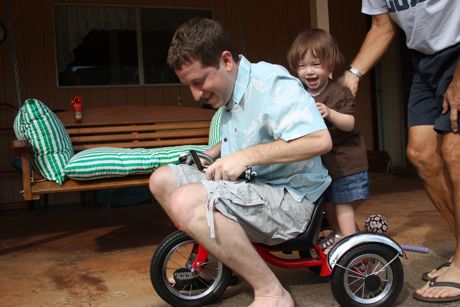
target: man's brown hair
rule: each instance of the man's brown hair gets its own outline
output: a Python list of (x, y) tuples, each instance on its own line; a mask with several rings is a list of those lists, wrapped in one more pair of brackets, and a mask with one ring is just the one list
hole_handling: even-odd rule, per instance
[(340, 52), (336, 40), (327, 32), (321, 29), (309, 29), (298, 34), (291, 46), (287, 54), (287, 59), (289, 66), (293, 71), (297, 71), (298, 64), (303, 59), (306, 54), (310, 51), (312, 55), (320, 60), (323, 65), (327, 66), (330, 71), (333, 71), (337, 66), (341, 64), (343, 60), (343, 56)]
[(239, 62), (238, 52), (231, 41), (228, 33), (221, 24), (213, 20), (205, 18), (192, 18), (180, 26), (176, 31), (173, 37), (168, 51), (167, 62), (170, 67), (175, 70), (180, 68), (185, 64), (195, 61), (199, 61), (205, 67), (213, 67), (218, 68), (220, 63), (220, 57), (223, 51), (230, 51), (235, 62)]

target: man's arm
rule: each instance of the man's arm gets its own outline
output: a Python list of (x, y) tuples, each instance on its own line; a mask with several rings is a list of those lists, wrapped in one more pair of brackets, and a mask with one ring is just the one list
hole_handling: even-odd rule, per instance
[(215, 160), (219, 158), (221, 154), (221, 142), (220, 142), (213, 147), (205, 151), (204, 153), (210, 156)]
[[(378, 62), (388, 48), (396, 32), (396, 25), (393, 21), (388, 13), (372, 16), (372, 25), (365, 38), (359, 52), (353, 61), (350, 66), (356, 69), (364, 75)], [(354, 97), (358, 89), (359, 78), (350, 72), (346, 70), (339, 81), (342, 85), (349, 87)]]
[(245, 171), (248, 166), (270, 164), (295, 162), (312, 158), (328, 152), (332, 147), (332, 142), (328, 130), (321, 130), (288, 142), (281, 140), (249, 147), (219, 159), (207, 169), (206, 173), (207, 179), (222, 180), (235, 180), (239, 175)]
[(455, 70), (453, 78), (449, 86), (444, 95), (443, 106), (443, 113), (449, 112), (449, 106), (451, 111), (450, 116), (451, 124), (453, 132), (458, 132), (458, 114), (460, 111), (460, 59), (459, 59)]

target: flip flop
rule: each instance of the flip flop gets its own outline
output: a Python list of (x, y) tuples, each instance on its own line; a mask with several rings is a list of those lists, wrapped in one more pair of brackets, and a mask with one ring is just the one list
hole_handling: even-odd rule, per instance
[[(436, 271), (441, 269), (445, 267), (449, 267), (451, 265), (451, 261), (447, 261), (441, 264), (435, 269)], [(432, 272), (424, 272), (421, 277), (423, 281), (429, 282), (432, 278), (430, 278), (428, 274)]]
[[(449, 297), (441, 297), (437, 298), (425, 297), (420, 295), (415, 292), (412, 296), (417, 300), (424, 302), (435, 303), (448, 303), (453, 302), (460, 301), (460, 294), (455, 296)], [(433, 278), (429, 283), (429, 287), (449, 287), (453, 288), (460, 289), (460, 283), (454, 282), (437, 282), (436, 279), (438, 278)]]

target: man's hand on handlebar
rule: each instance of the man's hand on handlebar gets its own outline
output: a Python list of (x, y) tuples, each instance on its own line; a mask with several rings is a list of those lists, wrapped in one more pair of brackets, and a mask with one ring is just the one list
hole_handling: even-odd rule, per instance
[(208, 180), (220, 180), (235, 181), (239, 179), (238, 177), (246, 171), (247, 166), (243, 164), (241, 160), (231, 155), (216, 160), (215, 162), (206, 169), (206, 176)]
[(231, 181), (242, 180), (251, 181), (258, 175), (252, 169), (252, 167), (247, 167), (240, 162), (242, 161), (235, 156), (228, 156), (214, 161), (209, 155), (191, 150), (190, 152), (179, 157), (180, 164), (196, 165), (197, 169), (204, 172), (208, 180), (224, 180)]

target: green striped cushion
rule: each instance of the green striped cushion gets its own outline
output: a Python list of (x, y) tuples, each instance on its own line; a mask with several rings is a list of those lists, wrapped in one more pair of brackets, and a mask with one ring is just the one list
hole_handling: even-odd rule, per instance
[(73, 154), (73, 150), (70, 138), (62, 123), (52, 111), (44, 104), (38, 100), (34, 99), (27, 99), (24, 104), (19, 110), (14, 122), (14, 131), (18, 140), (27, 140), (31, 146), (33, 151), (33, 155), (32, 164), (35, 170), (39, 172), (46, 179), (62, 184), (65, 178), (64, 172), (64, 168)]
[(224, 109), (224, 107), (220, 107), (213, 116), (210, 126), (209, 135), (208, 145), (211, 147), (215, 146), (216, 144), (220, 142), (220, 127), (221, 115)]
[(206, 150), (210, 147), (206, 145), (184, 145), (179, 146), (150, 149), (137, 148), (135, 149), (125, 148), (103, 147), (88, 149), (74, 155), (70, 160), (65, 168), (65, 174), (70, 178), (77, 180), (89, 180), (140, 174), (148, 174), (158, 167), (169, 164), (177, 164), (180, 155), (193, 149), (201, 152)]

